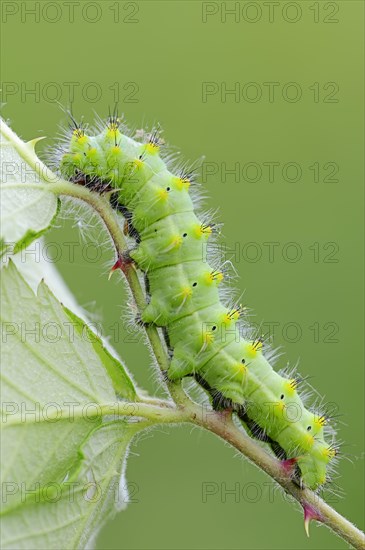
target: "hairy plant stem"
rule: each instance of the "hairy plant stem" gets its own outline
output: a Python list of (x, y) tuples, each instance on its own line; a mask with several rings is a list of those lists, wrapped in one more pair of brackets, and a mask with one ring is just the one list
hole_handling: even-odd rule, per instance
[[(283, 468), (281, 463), (244, 432), (243, 428), (236, 426), (229, 411), (219, 412), (213, 411), (192, 401), (183, 390), (181, 383), (174, 383), (163, 377), (173, 402), (141, 397), (138, 403), (121, 403), (115, 408), (115, 404), (102, 406), (101, 415), (140, 416), (144, 418), (146, 427), (162, 423), (181, 423), (188, 422), (210, 431), (230, 444), (273, 479), (304, 508), (309, 508), (315, 513), (316, 519), (328, 527), (357, 550), (365, 550), (365, 541), (364, 534), (345, 518), (339, 514), (312, 491), (298, 487), (292, 480), (289, 473)], [(39, 160), (34, 150), (35, 141), (25, 144), (5, 124), (1, 130), (6, 139), (10, 141), (27, 163), (38, 173), (45, 184), (24, 184), (24, 187), (42, 188), (58, 195), (64, 195), (87, 203), (99, 214), (113, 241), (118, 258), (122, 258), (127, 249), (127, 243), (115, 212), (111, 207), (107, 199), (85, 188), (60, 179)], [(157, 328), (151, 325), (144, 327), (154, 355), (162, 373), (166, 373), (169, 362), (165, 345)], [(134, 264), (127, 264), (123, 270), (139, 311), (145, 306), (145, 296)]]

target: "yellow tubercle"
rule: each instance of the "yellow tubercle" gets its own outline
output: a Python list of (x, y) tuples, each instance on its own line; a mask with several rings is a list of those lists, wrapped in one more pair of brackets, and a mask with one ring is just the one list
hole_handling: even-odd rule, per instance
[(202, 235), (201, 229), (201, 225), (194, 225), (193, 229), (193, 233), (196, 237), (200, 238)]
[(240, 312), (238, 309), (234, 309), (224, 313), (222, 319), (222, 323), (225, 325), (229, 325), (233, 322), (238, 320), (240, 317)]
[(203, 282), (207, 285), (209, 286), (214, 283), (212, 282), (214, 281), (213, 272), (211, 271), (206, 271), (203, 276)]
[(316, 426), (316, 427), (320, 428), (326, 425), (326, 420), (325, 416), (321, 415), (323, 416), (315, 416), (314, 419), (314, 423)]
[(190, 298), (192, 295), (192, 289), (189, 287), (184, 287), (182, 290), (181, 295), (182, 295), (184, 299)]
[(159, 151), (159, 147), (156, 143), (152, 142), (150, 142), (146, 144), (145, 151), (149, 154), (153, 155), (158, 153)]
[(337, 454), (337, 452), (335, 448), (329, 447), (325, 447), (322, 452), (323, 457), (327, 459), (328, 461), (334, 458)]
[(203, 282), (207, 284), (207, 285), (211, 285), (214, 281), (218, 284), (224, 279), (223, 273), (216, 271), (211, 271), (209, 272), (205, 272), (203, 276)]
[(133, 164), (138, 168), (141, 168), (143, 165), (143, 161), (139, 158), (133, 160)]
[(257, 350), (251, 345), (253, 344), (249, 344), (246, 349), (248, 357), (252, 358), (256, 357), (257, 353)]
[(171, 242), (171, 248), (178, 248), (182, 245), (183, 239), (180, 235), (173, 237), (172, 241)]
[(212, 229), (210, 226), (206, 226), (202, 224), (198, 225), (194, 225), (193, 228), (193, 234), (198, 238), (200, 238), (204, 236), (208, 236), (211, 235), (212, 231)]
[(111, 120), (110, 119), (107, 127), (110, 132), (115, 133), (118, 131), (121, 121), (122, 120), (118, 117), (114, 117), (114, 115)]
[(212, 276), (212, 272), (206, 272), (203, 276), (203, 280), (207, 285), (211, 285), (213, 283), (214, 279)]
[(118, 126), (114, 124), (110, 124), (107, 129), (106, 136), (109, 140), (113, 140), (116, 141), (121, 135), (118, 129)]
[(247, 366), (242, 363), (238, 362), (236, 365), (236, 369), (239, 373), (244, 375), (245, 374), (247, 373)]
[(180, 191), (183, 190), (188, 190), (190, 186), (190, 182), (187, 178), (175, 177), (173, 179), (173, 183), (176, 189)]
[(229, 326), (232, 322), (232, 318), (230, 317), (229, 312), (224, 314), (223, 314), (222, 318), (222, 322), (225, 326)]
[(163, 201), (167, 200), (168, 196), (168, 191), (165, 189), (158, 189), (157, 191), (157, 195), (159, 199)]
[(77, 136), (77, 140), (76, 140), (78, 145), (83, 145), (87, 143), (88, 141), (88, 137), (84, 134)]
[(246, 345), (246, 349), (247, 355), (251, 358), (252, 358), (256, 357), (257, 353), (262, 351), (262, 341), (259, 339), (254, 341), (253, 342)]
[(85, 135), (84, 131), (80, 128), (75, 128), (73, 131), (73, 136), (78, 140), (84, 137)]
[(111, 149), (111, 151), (110, 149), (111, 154), (115, 155), (119, 155), (121, 153), (121, 149), (119, 145), (114, 145)]
[(294, 379), (289, 380), (285, 381), (284, 386), (285, 391), (288, 396), (291, 397), (294, 395), (297, 387), (297, 381)]

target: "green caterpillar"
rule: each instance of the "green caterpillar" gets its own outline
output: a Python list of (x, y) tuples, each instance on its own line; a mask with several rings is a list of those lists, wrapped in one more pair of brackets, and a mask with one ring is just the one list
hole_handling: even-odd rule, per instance
[[(73, 122), (71, 133), (63, 142), (59, 167), (62, 176), (76, 183), (84, 185), (100, 193), (110, 193), (112, 205), (125, 216), (127, 233), (137, 241), (127, 257), (119, 260), (119, 266), (125, 261), (133, 261), (145, 274), (148, 305), (142, 313), (142, 321), (162, 327), (171, 359), (167, 375), (171, 381), (192, 375), (209, 394), (215, 409), (229, 408), (236, 412), (253, 436), (269, 444), (276, 455), (287, 464), (293, 464), (292, 476), (296, 480), (314, 490), (325, 483), (329, 464), (338, 452), (334, 442), (326, 442), (324, 433), (328, 419), (322, 414), (312, 412), (306, 409), (297, 390), (297, 378), (282, 376), (273, 370), (269, 362), (262, 338), (253, 338), (251, 329), (243, 319), (243, 309), (239, 306), (230, 308), (222, 303), (219, 286), (224, 277), (222, 271), (211, 267), (205, 259), (206, 248), (214, 233), (214, 226), (203, 223), (196, 215), (190, 189), (192, 178), (185, 172), (175, 175), (168, 168), (160, 153), (161, 145), (156, 130), (140, 143), (122, 131), (118, 117), (114, 114), (96, 135), (88, 135), (85, 128)], [(296, 411), (295, 420), (288, 414), (289, 410)]]

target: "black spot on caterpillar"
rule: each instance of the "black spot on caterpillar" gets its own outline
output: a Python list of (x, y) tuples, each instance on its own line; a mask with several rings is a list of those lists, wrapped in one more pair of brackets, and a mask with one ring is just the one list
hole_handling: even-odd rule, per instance
[[(63, 176), (79, 184), (93, 186), (93, 190), (100, 193), (111, 191), (111, 204), (125, 219), (126, 231), (137, 245), (129, 251), (128, 261), (133, 261), (145, 274), (147, 305), (141, 316), (141, 321), (146, 324), (153, 323), (162, 329), (171, 361), (166, 375), (171, 381), (191, 375), (209, 395), (215, 410), (230, 409), (240, 418), (252, 436), (268, 444), (280, 460), (294, 460), (295, 465), (295, 480), (314, 489), (325, 483), (329, 463), (337, 453), (333, 440), (327, 442), (325, 436), (327, 420), (324, 415), (306, 409), (297, 389), (299, 379), (286, 377), (274, 371), (269, 362), (269, 354), (262, 337), (253, 337), (252, 332), (243, 319), (244, 310), (239, 304), (225, 305), (219, 286), (224, 277), (224, 268), (206, 262), (203, 252), (216, 231), (215, 224), (199, 220), (190, 190), (191, 180), (189, 171), (185, 170), (178, 176), (171, 171), (161, 155), (161, 142), (156, 129), (143, 141), (137, 141), (120, 130), (120, 121), (114, 112), (103, 129), (94, 134), (74, 125), (60, 160), (60, 170)], [(293, 421), (288, 414), (289, 407), (295, 407), (299, 413)], [(123, 269), (123, 259), (115, 264)]]

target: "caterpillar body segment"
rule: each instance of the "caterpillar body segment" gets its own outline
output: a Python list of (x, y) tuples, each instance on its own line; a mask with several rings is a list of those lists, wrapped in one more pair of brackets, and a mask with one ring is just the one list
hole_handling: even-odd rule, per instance
[(158, 141), (154, 133), (147, 143), (141, 143), (120, 132), (118, 118), (111, 117), (107, 126), (95, 135), (87, 135), (84, 129), (75, 127), (60, 160), (60, 171), (63, 176), (97, 191), (110, 193), (111, 205), (125, 216), (127, 234), (135, 239), (135, 246), (130, 252), (130, 257), (144, 273), (148, 292), (148, 305), (140, 316), (143, 323), (153, 323), (163, 329), (171, 355), (168, 377), (173, 380), (192, 375), (211, 397), (214, 409), (229, 408), (236, 412), (253, 436), (269, 444), (277, 456), (284, 460), (295, 459), (295, 475), (306, 486), (315, 489), (325, 483), (328, 465), (335, 455), (334, 447), (324, 439), (325, 419), (306, 409), (297, 390), (297, 382), (275, 372), (265, 356), (262, 339), (253, 340), (250, 328), (242, 321), (240, 308), (229, 308), (221, 301), (219, 286), (224, 276), (206, 261), (205, 252), (208, 242), (212, 240), (213, 227), (201, 221), (196, 213), (190, 190), (190, 178), (171, 173), (160, 154)]

